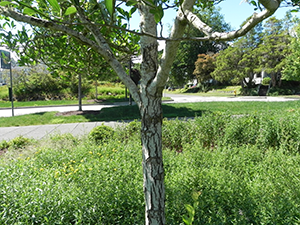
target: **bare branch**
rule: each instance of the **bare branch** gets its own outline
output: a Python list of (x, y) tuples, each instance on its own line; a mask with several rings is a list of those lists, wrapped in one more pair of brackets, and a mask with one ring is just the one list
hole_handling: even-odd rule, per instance
[(260, 0), (260, 2), (265, 8), (266, 9), (259, 13), (254, 12), (251, 18), (239, 29), (235, 31), (227, 32), (213, 32), (213, 29), (206, 24), (200, 20), (201, 19), (190, 10), (187, 9), (182, 11), (178, 16), (179, 16), (180, 20), (185, 21), (187, 21), (200, 31), (204, 33), (206, 35), (205, 37), (193, 38), (195, 40), (222, 40), (224, 41), (233, 39), (244, 35), (256, 25), (265, 19), (270, 16), (278, 9), (280, 5), (280, 1), (274, 0)]
[(165, 48), (163, 54), (156, 78), (153, 82), (153, 85), (155, 85), (161, 88), (163, 88), (163, 86), (167, 80), (171, 69), (171, 67), (176, 56), (176, 53), (180, 42), (179, 41), (184, 39), (182, 39), (186, 25), (188, 24), (183, 21), (182, 22), (180, 15), (184, 12), (182, 11), (188, 10), (188, 11), (192, 10), (195, 0), (184, 0), (184, 1), (179, 9), (171, 31), (170, 37), (166, 42)]

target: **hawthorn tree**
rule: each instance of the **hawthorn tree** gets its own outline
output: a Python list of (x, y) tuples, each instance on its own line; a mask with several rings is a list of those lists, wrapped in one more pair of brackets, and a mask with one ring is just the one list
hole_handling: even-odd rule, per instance
[[(141, 117), (141, 139), (142, 145), (145, 206), (145, 224), (165, 224), (165, 200), (164, 173), (162, 153), (162, 109), (161, 105), (162, 93), (170, 72), (180, 41), (184, 40), (183, 35), (188, 24), (200, 30), (205, 35), (200, 37), (188, 37), (188, 39), (199, 41), (227, 41), (244, 35), (257, 24), (273, 14), (281, 4), (281, 0), (259, 0), (262, 11), (252, 15), (245, 24), (237, 30), (228, 32), (216, 32), (201, 20), (193, 11), (193, 6), (208, 7), (213, 5), (214, 1), (204, 1), (186, 0), (170, 2), (166, 1), (138, 0), (119, 1), (113, 0), (105, 0), (106, 8), (101, 7), (102, 1), (69, 0), (63, 1), (52, 0), (22, 1), (16, 0), (14, 1), (1, 1), (0, 6), (0, 14), (18, 21), (47, 29), (74, 37), (83, 45), (88, 46), (105, 59), (128, 88), (140, 111)], [(140, 47), (142, 59), (140, 72), (141, 78), (139, 86), (130, 78), (122, 64), (118, 61), (116, 52), (114, 50), (115, 45), (122, 46), (131, 42), (131, 38), (125, 38), (123, 34), (140, 35)], [(173, 2), (177, 12), (169, 37), (165, 38), (158, 34), (158, 25), (163, 17), (165, 8), (170, 8)], [(140, 31), (131, 31), (122, 22), (126, 16), (130, 17), (137, 8), (140, 14)], [(158, 58), (158, 40), (165, 40), (166, 44), (160, 62)], [(125, 3), (130, 7), (129, 11), (122, 8)]]

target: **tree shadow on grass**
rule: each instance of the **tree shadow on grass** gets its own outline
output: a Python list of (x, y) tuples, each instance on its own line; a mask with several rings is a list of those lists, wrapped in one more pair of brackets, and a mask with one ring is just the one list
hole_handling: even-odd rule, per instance
[[(100, 111), (83, 111), (80, 115), (84, 116), (87, 120), (91, 122), (98, 121), (115, 121), (130, 120), (141, 119), (141, 117), (137, 105), (132, 105), (134, 106), (121, 106), (108, 108), (104, 108)], [(206, 110), (193, 110), (189, 108), (185, 107), (175, 107), (170, 104), (167, 104), (162, 106), (163, 110), (163, 117), (165, 118), (188, 117), (192, 117), (201, 116), (204, 112)]]

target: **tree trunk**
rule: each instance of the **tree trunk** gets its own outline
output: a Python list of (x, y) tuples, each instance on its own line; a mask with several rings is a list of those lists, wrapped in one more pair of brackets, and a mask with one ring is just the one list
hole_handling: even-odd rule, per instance
[(277, 81), (276, 77), (276, 73), (271, 73), (271, 77), (272, 87), (275, 87), (277, 82), (276, 79)]
[(165, 205), (165, 198), (164, 175), (163, 163), (162, 150), (162, 117), (161, 98), (161, 94), (158, 96), (144, 96), (143, 102), (140, 108), (142, 120), (141, 134), (142, 138), (143, 163), (144, 185), (144, 192), (146, 205), (145, 208), (145, 225), (165, 225), (165, 213), (164, 209)]

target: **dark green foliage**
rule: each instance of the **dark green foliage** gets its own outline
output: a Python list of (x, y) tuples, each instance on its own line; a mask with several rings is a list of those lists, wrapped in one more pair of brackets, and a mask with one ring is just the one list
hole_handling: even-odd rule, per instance
[(240, 95), (243, 96), (257, 96), (258, 94), (258, 88), (251, 88), (243, 87), (245, 88), (241, 88), (240, 91)]
[[(174, 62), (171, 70), (171, 74), (169, 82), (168, 82), (170, 86), (181, 86), (185, 84), (196, 77), (192, 73), (195, 69), (195, 63), (197, 59), (198, 54), (211, 52), (215, 53), (225, 48), (229, 45), (225, 42), (209, 41), (200, 42), (202, 41), (182, 41), (179, 46), (176, 58)], [(224, 17), (220, 12), (220, 8), (216, 7), (212, 7), (208, 9), (202, 9), (196, 8), (194, 13), (198, 15), (201, 20), (211, 27), (216, 31), (222, 32), (231, 30), (230, 25), (224, 22)], [(204, 34), (197, 29), (191, 26), (187, 26), (185, 37), (191, 37), (193, 36), (202, 37)]]
[(188, 120), (184, 121), (180, 120), (165, 120), (163, 128), (163, 147), (169, 149), (181, 152), (186, 144), (192, 144), (196, 141), (204, 148), (213, 148), (217, 146), (220, 138), (224, 135), (224, 128), (229, 118), (229, 116), (223, 113), (215, 113), (213, 114), (206, 114), (201, 117), (198, 117), (193, 120)]
[(262, 84), (263, 85), (265, 85), (266, 86), (270, 84), (271, 78), (269, 77), (265, 77), (264, 79), (263, 77)]
[(135, 121), (130, 122), (124, 126), (120, 126), (115, 129), (115, 136), (118, 137), (119, 140), (122, 140), (122, 142), (126, 143), (133, 140), (139, 142), (141, 139), (141, 122), (137, 120), (133, 120)]
[(32, 140), (28, 138), (21, 136), (20, 136), (8, 141), (3, 140), (5, 141), (0, 142), (0, 150), (4, 150), (9, 148), (16, 149), (21, 149), (32, 143)]
[(17, 100), (20, 101), (40, 100), (51, 99), (57, 99), (65, 97), (63, 91), (66, 86), (63, 82), (62, 80), (55, 78), (49, 73), (33, 73), (33, 74), (26, 76), (26, 80), (23, 81), (25, 82), (19, 82), (15, 85), (14, 90), (14, 94)]
[(3, 150), (8, 149), (9, 145), (9, 143), (8, 142), (4, 140), (5, 141), (0, 142), (0, 150)]
[(114, 133), (114, 129), (110, 127), (105, 125), (100, 125), (102, 126), (98, 126), (92, 129), (89, 134), (89, 139), (98, 143), (104, 142), (108, 140), (113, 137)]
[(141, 128), (141, 122), (136, 120), (135, 120), (131, 122), (126, 126), (125, 131), (125, 133), (130, 137), (131, 137), (138, 135), (139, 137)]

